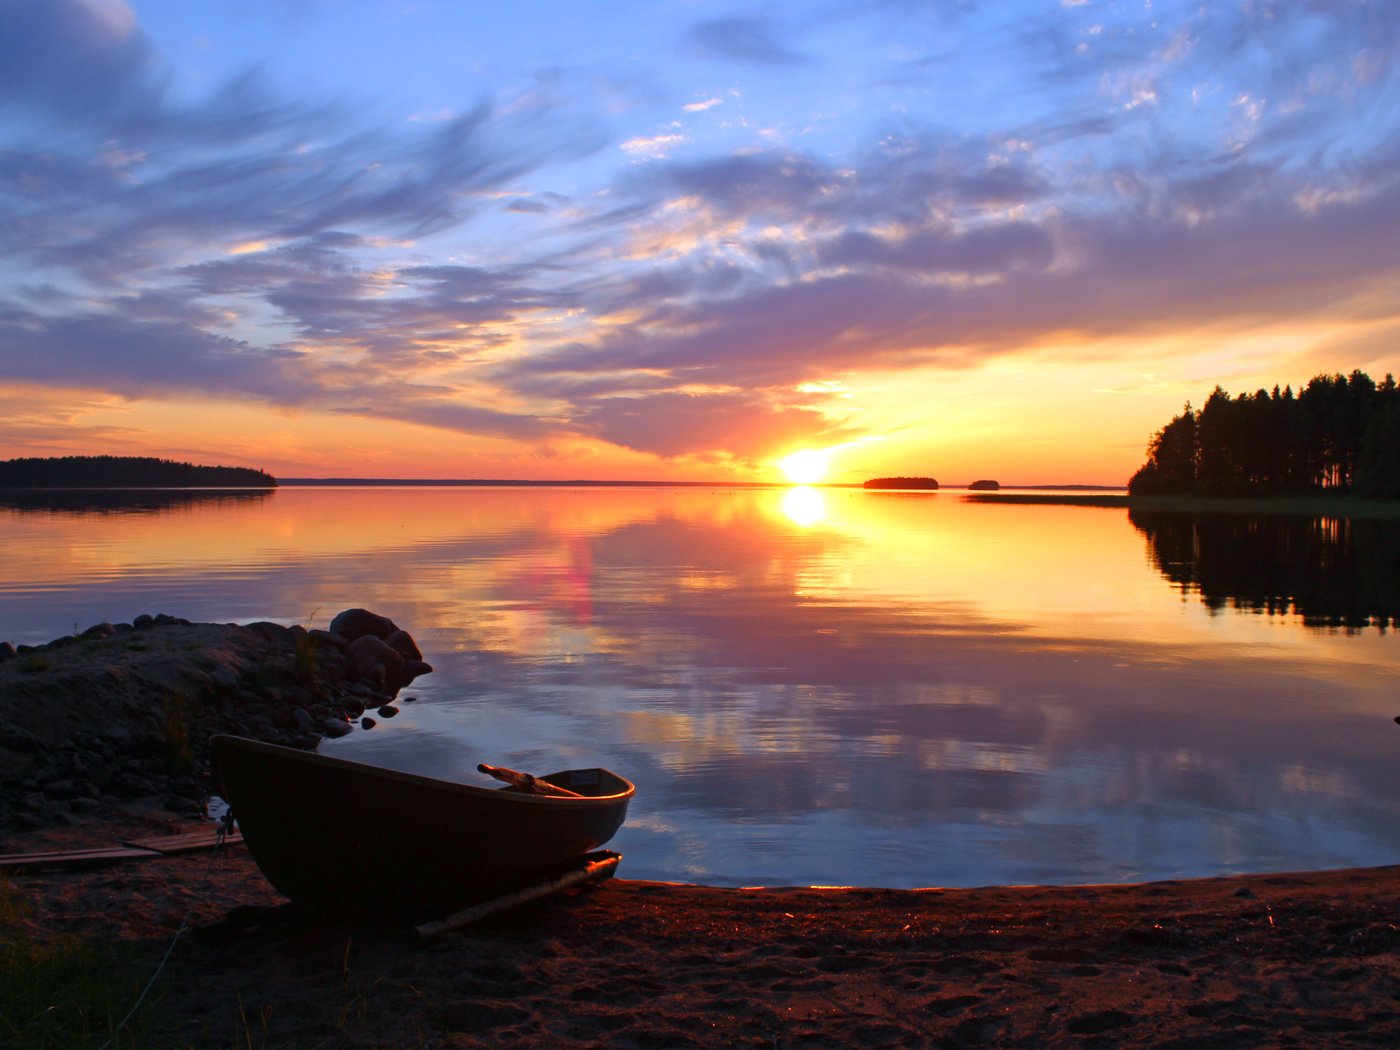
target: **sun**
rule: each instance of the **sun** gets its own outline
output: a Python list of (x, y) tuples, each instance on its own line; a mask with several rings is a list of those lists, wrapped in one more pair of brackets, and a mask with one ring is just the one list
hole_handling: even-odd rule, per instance
[(824, 478), (827, 471), (830, 456), (829, 452), (802, 449), (789, 455), (778, 464), (792, 483), (800, 485), (816, 484)]

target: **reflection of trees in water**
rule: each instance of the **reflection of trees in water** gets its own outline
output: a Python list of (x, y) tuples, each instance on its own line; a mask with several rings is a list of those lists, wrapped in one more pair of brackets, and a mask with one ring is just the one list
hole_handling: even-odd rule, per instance
[(45, 512), (76, 516), (92, 514), (103, 515), (146, 514), (164, 512), (184, 507), (214, 503), (228, 504), (260, 502), (271, 497), (274, 490), (263, 489), (11, 489), (0, 491), (0, 509), (14, 510), (22, 512)]
[(1273, 516), (1196, 515), (1133, 510), (1129, 521), (1145, 535), (1155, 567), (1183, 590), (1199, 593), (1207, 607), (1299, 616), (1307, 626), (1356, 630), (1400, 625), (1400, 521)]

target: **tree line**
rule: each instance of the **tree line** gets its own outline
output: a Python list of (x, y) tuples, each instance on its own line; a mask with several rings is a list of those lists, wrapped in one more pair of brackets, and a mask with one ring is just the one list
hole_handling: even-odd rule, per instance
[(1400, 499), (1400, 392), (1391, 373), (1378, 384), (1359, 369), (1348, 375), (1317, 375), (1295, 394), (1290, 387), (1232, 397), (1218, 384), (1198, 412), (1189, 404), (1150, 440), (1146, 461), (1128, 481), (1129, 494), (1270, 495), (1348, 494), (1368, 498)]
[(126, 488), (213, 487), (269, 488), (277, 486), (276, 478), (262, 471), (250, 468), (215, 466), (202, 466), (148, 457), (88, 456), (70, 456), (47, 458), (20, 458), (0, 462), (0, 488)]

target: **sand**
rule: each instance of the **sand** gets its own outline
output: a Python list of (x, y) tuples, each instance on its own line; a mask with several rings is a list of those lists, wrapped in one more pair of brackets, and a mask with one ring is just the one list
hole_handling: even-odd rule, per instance
[[(42, 872), (10, 880), (31, 910), (7, 935), (113, 937), (137, 944), (154, 968), (181, 924), (188, 924), (152, 991), (150, 1045), (222, 1047), (1066, 1047), (1400, 1046), (1400, 867), (1089, 887), (917, 890), (722, 889), (626, 880), (625, 856), (617, 879), (533, 904), (425, 943), (398, 931), (297, 920), (240, 845), (223, 850), (77, 872)], [(29, 837), (24, 847), (113, 844), (127, 836), (173, 825), (148, 813)], [(384, 893), (411, 892), (411, 871)]]

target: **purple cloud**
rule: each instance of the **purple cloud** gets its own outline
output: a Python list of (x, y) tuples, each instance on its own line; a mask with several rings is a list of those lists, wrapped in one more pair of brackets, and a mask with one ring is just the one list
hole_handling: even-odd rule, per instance
[(788, 66), (803, 63), (806, 59), (783, 43), (779, 28), (770, 20), (752, 17), (732, 17), (705, 21), (692, 26), (685, 35), (686, 42), (701, 54), (741, 63), (762, 66)]
[(603, 397), (590, 399), (586, 408), (569, 422), (584, 432), (623, 447), (671, 458), (701, 452), (707, 455), (726, 453), (745, 459), (757, 459), (786, 444), (803, 442), (834, 443), (853, 433), (810, 408), (775, 405), (761, 397), (748, 393), (694, 394), (673, 392), (634, 397)]

